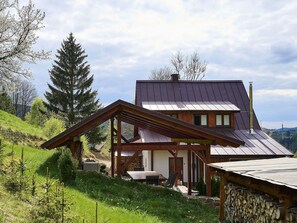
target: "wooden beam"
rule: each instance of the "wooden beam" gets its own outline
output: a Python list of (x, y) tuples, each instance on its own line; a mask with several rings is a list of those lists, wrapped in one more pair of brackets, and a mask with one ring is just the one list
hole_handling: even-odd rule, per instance
[(205, 149), (206, 155), (206, 176), (205, 176), (206, 178), (207, 196), (211, 197), (211, 191), (212, 193), (211, 188), (211, 166), (210, 168), (207, 164), (211, 163), (210, 162), (210, 145), (206, 145), (206, 151)]
[(191, 174), (191, 156), (192, 152), (193, 151), (189, 150), (187, 152), (188, 171), (188, 195), (191, 195), (192, 193), (192, 189)]
[[(177, 162), (178, 151), (177, 149), (174, 153), (174, 173), (178, 173)], [(175, 181), (175, 185), (177, 188), (177, 178)]]
[(182, 138), (172, 138), (171, 141), (173, 142), (177, 142), (192, 143), (197, 143), (201, 145), (210, 145), (215, 144), (215, 141), (214, 140), (200, 139), (183, 138)]
[(224, 177), (220, 177), (220, 200), (219, 215), (219, 219), (222, 223), (225, 219), (224, 212), (224, 205), (226, 198), (225, 188), (224, 188), (226, 184), (226, 179)]
[[(125, 142), (126, 143), (130, 143), (130, 141), (126, 139), (122, 134), (121, 136), (121, 140), (122, 138)], [(117, 130), (116, 129), (112, 130), (117, 134)]]
[(128, 151), (147, 150), (196, 150), (194, 151), (204, 150), (205, 148), (204, 146), (198, 145), (177, 145), (174, 143), (167, 142), (163, 143), (137, 143), (121, 144), (122, 151)]
[(200, 160), (204, 162), (204, 163), (208, 163), (207, 162), (205, 155), (204, 156), (203, 151), (199, 150), (193, 150), (196, 156), (198, 156)]
[(151, 171), (155, 170), (154, 169), (154, 150), (152, 150), (151, 153)]
[(120, 176), (122, 175), (121, 160), (121, 153), (122, 149), (121, 138), (121, 113), (119, 112), (117, 116), (117, 175)]
[(175, 152), (171, 151), (173, 150), (168, 150), (169, 153), (174, 157), (175, 156)]
[(134, 161), (136, 157), (138, 157), (141, 152), (140, 150), (139, 150), (135, 152), (132, 157), (129, 158), (125, 163), (122, 168), (124, 171), (127, 167), (128, 168), (129, 165)]
[(111, 127), (110, 131), (111, 137), (111, 143), (110, 141), (111, 149), (110, 147), (111, 153), (111, 176), (114, 177), (115, 161), (114, 148), (115, 150), (114, 145), (114, 130), (113, 132), (114, 126), (114, 118), (111, 118), (111, 124), (110, 122)]

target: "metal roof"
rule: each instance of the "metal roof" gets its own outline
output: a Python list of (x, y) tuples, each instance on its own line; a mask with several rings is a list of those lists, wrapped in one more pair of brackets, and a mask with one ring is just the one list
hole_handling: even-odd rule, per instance
[[(176, 81), (144, 80), (138, 80), (136, 83), (136, 90), (135, 101), (136, 105), (141, 106), (143, 102), (196, 102), (225, 102), (227, 101), (239, 108), (240, 112), (235, 113), (235, 117), (236, 121), (235, 125), (235, 129), (249, 129), (249, 98), (242, 81), (238, 80), (209, 81), (208, 80), (194, 81), (186, 81), (182, 80)], [(254, 111), (254, 129), (261, 129)]]
[(211, 146), (211, 155), (218, 156), (257, 156), (261, 155), (266, 156), (292, 156), (293, 154), (280, 144), (264, 133), (261, 129), (254, 111), (254, 134), (249, 134), (249, 98), (245, 89), (242, 81), (236, 80), (210, 81), (185, 81), (181, 80), (177, 81), (143, 80), (136, 81), (136, 104), (140, 106), (145, 105), (150, 109), (162, 111), (159, 107), (169, 108), (167, 104), (177, 104), (176, 108), (176, 110), (183, 110), (183, 108), (177, 109), (178, 105), (182, 103), (189, 105), (194, 102), (201, 103), (211, 103), (216, 104), (223, 102), (227, 102), (235, 106), (239, 111), (234, 113), (235, 119), (235, 124), (234, 129), (217, 129), (217, 131), (226, 136), (233, 137), (246, 143), (244, 145), (237, 148), (216, 146)]
[[(250, 156), (292, 156), (292, 153), (273, 139), (263, 132), (258, 130), (254, 131), (254, 133), (250, 134), (245, 130), (234, 130), (236, 131), (228, 130), (224, 130), (226, 131), (221, 130), (220, 134), (222, 133), (230, 137), (233, 137), (237, 139), (245, 142), (245, 145), (242, 145), (236, 148), (229, 146), (224, 147), (217, 145), (211, 145), (211, 156), (226, 156), (230, 157), (235, 156), (233, 157)], [(165, 142), (171, 142), (171, 138), (167, 137), (151, 131), (144, 129), (140, 129), (139, 132), (142, 142), (158, 142), (160, 143)]]
[(225, 111), (236, 112), (240, 111), (240, 109), (229, 101), (218, 101), (212, 102), (200, 101), (194, 102), (196, 101), (180, 101), (176, 102), (154, 101), (143, 101), (142, 103), (142, 107), (143, 107), (150, 110), (161, 111), (181, 111), (179, 110), (188, 111)]
[(41, 147), (51, 149), (65, 145), (75, 137), (79, 136), (96, 127), (109, 119), (117, 117), (120, 113), (122, 121), (133, 125), (139, 128), (149, 129), (154, 132), (173, 138), (203, 139), (212, 140), (215, 144), (219, 144), (226, 147), (228, 145), (237, 147), (244, 143), (232, 137), (223, 135), (215, 131), (201, 127), (192, 125), (168, 116), (164, 114), (143, 108), (121, 100), (119, 100), (102, 109), (85, 119), (56, 136), (41, 145)]
[(297, 159), (293, 158), (283, 157), (284, 158), (264, 159), (258, 160), (238, 161), (232, 162), (212, 163), (208, 165), (216, 169), (221, 170), (228, 172), (232, 172), (240, 175), (245, 176), (279, 185), (286, 186), (291, 188), (297, 190)]

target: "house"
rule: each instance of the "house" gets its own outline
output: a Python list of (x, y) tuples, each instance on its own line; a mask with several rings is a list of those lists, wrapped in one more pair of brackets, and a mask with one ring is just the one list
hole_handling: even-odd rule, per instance
[[(242, 81), (233, 80), (213, 81), (191, 81), (179, 80), (177, 75), (172, 75), (172, 80), (137, 80), (136, 87), (135, 102), (138, 106), (170, 116), (190, 124), (212, 130), (227, 137), (234, 138), (245, 143), (237, 148), (230, 146), (223, 146), (210, 143), (210, 162), (224, 162), (234, 160), (242, 160), (291, 156), (293, 154), (262, 131), (255, 113), (252, 108), (252, 102), (249, 98)], [(187, 151), (179, 151), (177, 157), (177, 162), (180, 181), (187, 183), (189, 169), (186, 167), (190, 165), (192, 169), (192, 182), (197, 182), (201, 176), (205, 179), (206, 161), (198, 154), (192, 151), (192, 159), (189, 161), (187, 157)], [(167, 178), (174, 169), (174, 154), (165, 150), (143, 151), (143, 163), (145, 170), (155, 170), (161, 173)], [(173, 139), (147, 129), (137, 128), (142, 142), (169, 142)], [(252, 90), (252, 84), (249, 89)]]
[[(207, 185), (207, 194), (211, 195), (211, 169), (207, 164), (214, 162), (222, 162), (234, 160), (269, 158), (292, 156), (292, 153), (272, 139), (261, 130), (255, 114), (250, 107), (250, 102), (242, 81), (181, 81), (173, 74), (173, 79), (168, 81), (136, 81), (136, 96), (135, 101), (136, 105), (120, 100), (114, 102), (49, 140), (41, 145), (42, 148), (51, 149), (68, 145), (74, 157), (81, 161), (82, 149), (82, 144), (80, 136), (109, 120), (111, 124), (111, 175), (123, 175), (126, 169), (142, 156), (142, 164), (146, 170), (155, 170), (167, 178), (173, 172), (179, 174), (179, 178), (188, 188), (188, 194), (191, 194), (191, 187), (193, 182), (197, 182), (199, 178), (203, 177)], [(134, 139), (127, 139), (123, 136), (122, 122), (134, 125)]]
[[(191, 172), (191, 161), (193, 152), (199, 156), (205, 163), (209, 163), (210, 157), (210, 145), (219, 145), (225, 147), (229, 146), (234, 147), (238, 147), (244, 143), (232, 137), (220, 134), (210, 129), (193, 125), (188, 123), (166, 115), (159, 112), (146, 109), (121, 100), (119, 100), (102, 109), (61, 133), (45, 142), (41, 146), (42, 148), (51, 149), (57, 148), (63, 146), (69, 147), (73, 156), (79, 160), (81, 165), (82, 157), (82, 144), (80, 136), (93, 129), (99, 125), (109, 120), (111, 126), (110, 130), (111, 160), (111, 176), (113, 177), (116, 171), (117, 176), (123, 175), (128, 166), (138, 158), (140, 154), (146, 151), (154, 152), (155, 151), (166, 151), (173, 155), (174, 171), (176, 174), (178, 172), (177, 159), (179, 152), (186, 151), (188, 160), (187, 173), (189, 185), (187, 193), (191, 194)], [(134, 139), (127, 139), (123, 136), (122, 123), (127, 123), (135, 126), (135, 129), (142, 129), (156, 135), (162, 134), (162, 137), (167, 137), (171, 141), (159, 142), (155, 141), (151, 142), (139, 142), (138, 137)], [(207, 193), (211, 193), (210, 171), (210, 167), (205, 168), (206, 173)], [(129, 152), (131, 152), (129, 158), (122, 159), (122, 154)]]

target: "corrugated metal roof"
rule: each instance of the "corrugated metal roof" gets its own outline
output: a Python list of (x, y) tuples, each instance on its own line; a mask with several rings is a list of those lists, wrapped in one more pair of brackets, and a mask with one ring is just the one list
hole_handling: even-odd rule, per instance
[[(243, 82), (238, 80), (210, 81), (203, 80), (199, 81), (188, 81), (180, 80), (176, 82), (170, 81), (139, 80), (136, 83), (136, 94), (135, 103), (141, 107), (143, 102), (176, 102), (174, 103), (183, 102), (225, 102), (227, 101), (236, 106), (241, 111), (236, 113), (235, 114), (236, 121), (235, 128), (238, 129), (249, 129), (249, 99), (246, 91), (244, 87)], [(254, 111), (254, 129), (261, 129)]]
[[(264, 155), (273, 156), (292, 156), (293, 154), (262, 131), (256, 117), (255, 111), (254, 114), (254, 134), (249, 134), (249, 98), (245, 89), (242, 81), (233, 81), (228, 80), (220, 81), (184, 81), (180, 80), (176, 82), (170, 81), (136, 81), (136, 104), (140, 106), (145, 105), (150, 106), (151, 110), (173, 109), (172, 103), (177, 105), (173, 108), (179, 110), (183, 110), (182, 104), (186, 104), (189, 109), (195, 106), (191, 105), (193, 102), (202, 103), (213, 103), (228, 102), (240, 110), (234, 114), (235, 118), (235, 129), (217, 129), (218, 132), (230, 137), (233, 137), (245, 142), (245, 145), (237, 148), (217, 146), (211, 146), (211, 155), (218, 156), (241, 156), (245, 155), (252, 156)], [(210, 108), (204, 107), (202, 108), (208, 110)]]
[(142, 107), (143, 107), (150, 110), (161, 111), (181, 111), (179, 110), (188, 111), (223, 111), (238, 112), (241, 110), (236, 106), (228, 101), (217, 101), (213, 102), (199, 101), (196, 102), (192, 101), (187, 101), (181, 102), (183, 101), (175, 102), (151, 101), (143, 101), (142, 103)]
[[(245, 145), (236, 148), (229, 146), (224, 147), (217, 145), (211, 145), (211, 155), (214, 156), (237, 156), (235, 157), (244, 156), (292, 156), (292, 153), (273, 139), (266, 134), (261, 131), (257, 130), (253, 134), (249, 134), (247, 130), (221, 130), (220, 133), (230, 137), (232, 137), (245, 142)], [(171, 138), (159, 134), (145, 129), (140, 129), (139, 132), (142, 142), (171, 142)]]
[(297, 158), (292, 158), (285, 157), (283, 158), (266, 159), (256, 160), (241, 161), (231, 162), (213, 163), (209, 164), (210, 167), (228, 172), (232, 172), (240, 175), (262, 180), (275, 184), (279, 185), (283, 185), (297, 190)]

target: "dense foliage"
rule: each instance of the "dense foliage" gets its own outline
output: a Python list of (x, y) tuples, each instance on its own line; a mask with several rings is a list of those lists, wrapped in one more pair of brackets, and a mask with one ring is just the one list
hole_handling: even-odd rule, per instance
[(75, 180), (76, 176), (77, 167), (78, 163), (77, 160), (73, 159), (70, 150), (67, 148), (66, 148), (62, 150), (58, 160), (58, 165), (60, 180), (62, 182), (68, 182), (72, 180)]
[(6, 111), (7, 112), (13, 114), (15, 113), (15, 109), (14, 108), (11, 97), (5, 92), (1, 92), (0, 90), (0, 110)]
[(35, 98), (31, 107), (30, 112), (27, 113), (25, 117), (25, 120), (29, 123), (33, 125), (42, 127), (47, 118), (46, 115), (46, 108), (42, 99), (37, 97), (38, 98)]

